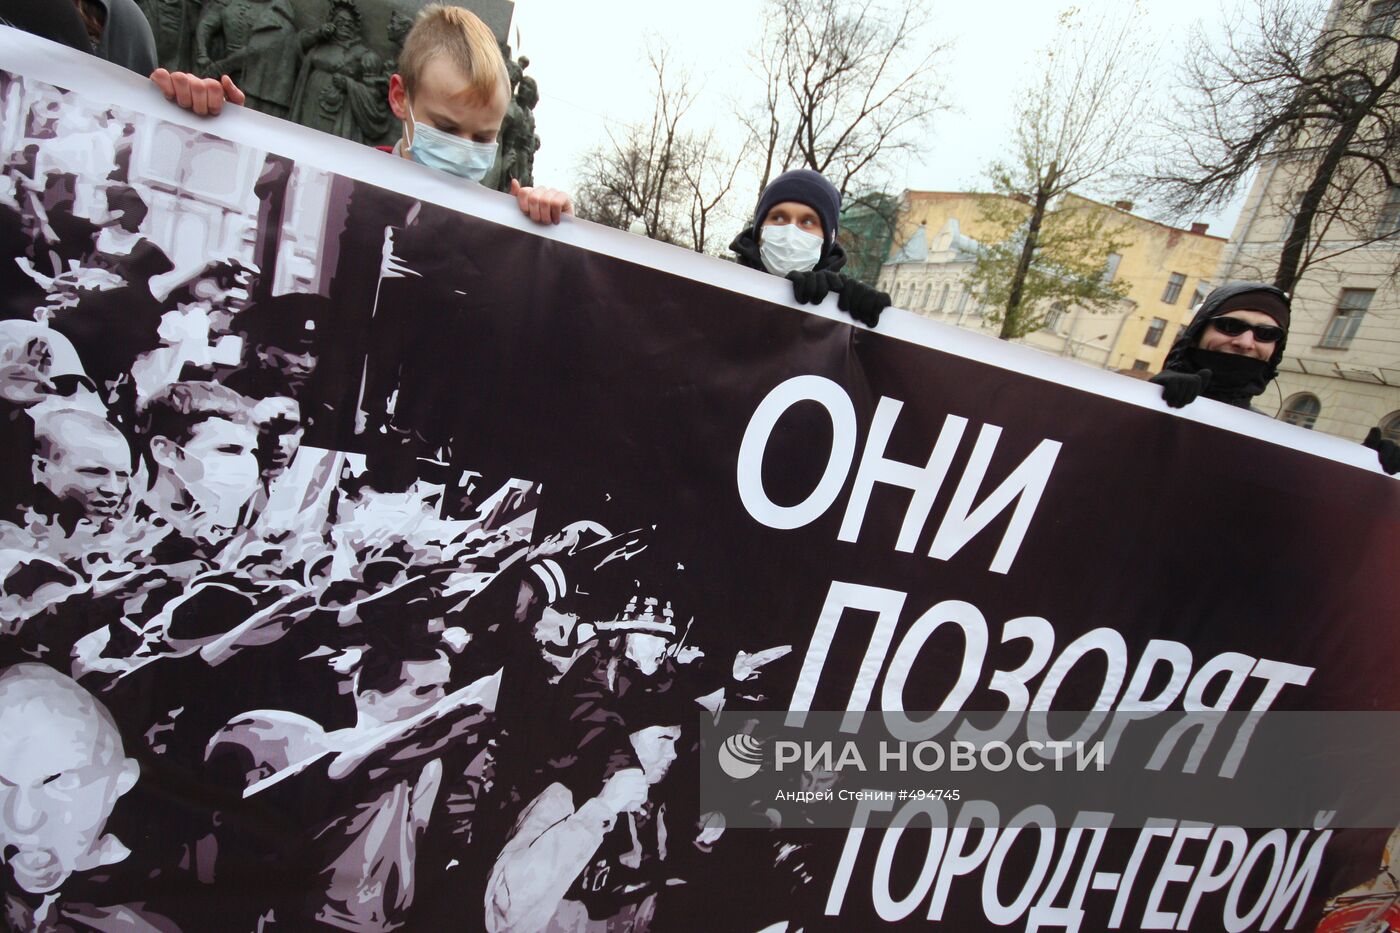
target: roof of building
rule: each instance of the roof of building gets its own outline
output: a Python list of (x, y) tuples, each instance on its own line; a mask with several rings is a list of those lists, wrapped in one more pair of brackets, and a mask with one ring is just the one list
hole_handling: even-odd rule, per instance
[(902, 245), (888, 262), (892, 264), (913, 263), (922, 263), (927, 261), (929, 252), (925, 225), (921, 224), (907, 242)]
[[(1113, 203), (1104, 202), (1073, 193), (1068, 195), (1080, 201), (1125, 214), (1136, 220), (1185, 235), (1226, 242), (1229, 238), (1208, 233), (1197, 233), (1188, 228), (1182, 228), (1151, 219), (1124, 209)], [(1014, 200), (1007, 195), (985, 192), (958, 192), (905, 190), (904, 197), (909, 200), (934, 201), (955, 199), (993, 197)]]
[[(923, 263), (931, 261), (939, 263), (954, 262), (952, 263), (974, 261), (983, 248), (980, 242), (961, 232), (957, 218), (949, 218), (930, 244), (926, 224), (920, 224), (908, 241), (907, 240), (885, 264)], [(932, 255), (952, 254), (931, 260)]]

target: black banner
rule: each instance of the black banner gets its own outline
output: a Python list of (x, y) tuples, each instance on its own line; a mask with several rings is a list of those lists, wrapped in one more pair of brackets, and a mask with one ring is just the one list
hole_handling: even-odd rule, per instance
[[(896, 817), (893, 828), (815, 828), (790, 817), (743, 829), (700, 807), (700, 720), (723, 711), (1031, 710), (1237, 712), (1399, 711), (1400, 485), (1375, 471), (1370, 452), (1207, 402), (1169, 414), (1149, 386), (892, 312), (876, 332), (783, 304), (784, 281), (582, 223), (532, 229), (507, 200), (390, 157), (248, 112), (200, 122), (104, 65), (0, 29), (0, 262), (5, 521), (0, 530), (0, 827), (6, 923), (13, 929), (307, 930), (861, 930), (902, 922), (958, 929), (1309, 929), (1350, 930), (1396, 908), (1386, 830), (1331, 824), (1272, 829), (1186, 822), (1169, 808), (1144, 828), (1049, 822), (1035, 807), (998, 814), (973, 789)], [(822, 768), (795, 776), (794, 793), (824, 790)]]

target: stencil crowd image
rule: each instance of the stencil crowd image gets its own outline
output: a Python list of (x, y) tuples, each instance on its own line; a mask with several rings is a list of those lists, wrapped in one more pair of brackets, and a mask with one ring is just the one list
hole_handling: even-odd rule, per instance
[[(0, 423), (4, 436), (0, 563), (0, 819), (5, 927), (13, 930), (301, 930), (317, 924), (339, 929), (646, 930), (689, 909), (684, 880), (724, 846), (722, 819), (692, 811), (696, 722), (704, 711), (764, 702), (765, 680), (792, 661), (786, 643), (755, 654), (708, 649), (703, 625), (672, 592), (684, 555), (659, 555), (652, 527), (610, 527), (588, 514), (536, 528), (545, 492), (537, 481), (475, 472), (463, 431), (430, 418), (433, 378), (405, 320), (424, 309), (468, 309), (467, 292), (429, 247), (456, 214), (181, 127), (104, 108), (44, 84), (0, 72)], [(809, 882), (799, 847), (775, 838), (743, 870), (771, 873), (772, 890), (796, 891)], [(337, 209), (375, 222), (343, 223)]]

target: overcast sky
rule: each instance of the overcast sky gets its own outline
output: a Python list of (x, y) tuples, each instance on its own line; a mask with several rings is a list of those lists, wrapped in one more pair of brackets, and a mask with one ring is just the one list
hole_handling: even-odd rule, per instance
[[(688, 69), (700, 91), (690, 128), (716, 127), (737, 139), (733, 101), (762, 91), (761, 81), (750, 72), (747, 59), (759, 36), (761, 0), (706, 0), (697, 4), (659, 0), (516, 0), (512, 45), (532, 60), (528, 70), (542, 90), (535, 117), (542, 145), (535, 162), (536, 183), (574, 190), (581, 154), (606, 140), (606, 132), (651, 117), (653, 84), (646, 57), (647, 43), (668, 45), (674, 61)], [(926, 28), (929, 40), (950, 45), (938, 64), (943, 98), (952, 110), (936, 117), (919, 155), (894, 173), (895, 187), (928, 190), (984, 190), (983, 169), (990, 160), (1004, 155), (1020, 84), (1038, 71), (1039, 56), (1053, 36), (1057, 15), (1069, 4), (1048, 0), (931, 0), (932, 16)], [(1169, 72), (1193, 23), (1216, 33), (1239, 0), (1149, 0), (1146, 17), (1162, 71)], [(1210, 233), (1228, 236), (1239, 211), (1238, 204), (1199, 219), (1211, 222)], [(1126, 0), (1082, 0), (1076, 5), (1090, 18), (1103, 10), (1120, 8)], [(756, 175), (743, 195), (746, 210), (756, 196)], [(1169, 101), (1168, 81), (1161, 81), (1160, 101)]]

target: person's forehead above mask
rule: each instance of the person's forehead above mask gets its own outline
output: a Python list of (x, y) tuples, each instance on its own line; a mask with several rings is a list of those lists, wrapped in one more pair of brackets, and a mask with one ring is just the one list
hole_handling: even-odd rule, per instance
[(796, 201), (784, 201), (772, 206), (762, 220), (759, 232), (760, 243), (763, 229), (774, 226), (790, 225), (821, 238), (825, 238), (825, 231), (819, 214), (812, 206)]
[(188, 454), (195, 457), (216, 455), (239, 456), (252, 453), (257, 447), (257, 427), (250, 422), (213, 417), (198, 422), (191, 426), (188, 439), (182, 445)]
[(428, 60), (414, 89), (410, 91), (405, 88), (407, 99), (406, 109), (411, 109), (411, 118), (448, 134), (482, 143), (492, 142), (497, 138), (509, 105), (509, 88), (504, 81), (498, 82), (494, 88), (484, 93), (472, 84), (470, 77), (445, 57), (437, 56)]
[(838, 232), (842, 197), (839, 191), (820, 174), (809, 169), (795, 169), (783, 173), (772, 180), (761, 193), (754, 221), (754, 227), (761, 227), (773, 207), (786, 202), (795, 202), (811, 208), (821, 219), (824, 244), (829, 246), (834, 240)]

